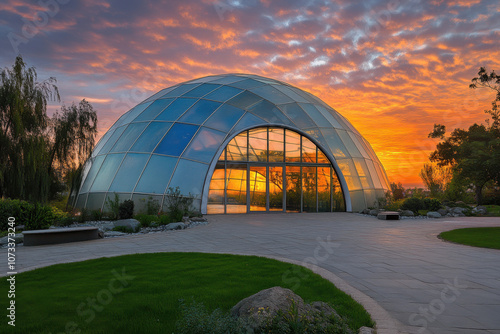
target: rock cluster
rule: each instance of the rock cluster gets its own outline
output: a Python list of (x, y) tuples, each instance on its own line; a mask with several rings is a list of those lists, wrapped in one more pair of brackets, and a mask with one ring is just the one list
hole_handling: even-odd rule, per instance
[[(140, 228), (140, 222), (135, 219), (126, 219), (114, 221), (88, 221), (84, 223), (73, 223), (65, 228), (76, 227), (99, 227), (99, 235), (101, 238), (116, 237), (131, 234), (141, 234), (162, 232), (176, 230), (191, 228), (202, 225), (207, 225), (208, 223), (207, 218), (197, 217), (190, 218), (188, 217), (184, 217), (182, 222), (171, 223), (166, 225), (162, 225), (155, 227), (148, 227)], [(119, 231), (112, 231), (116, 227), (124, 227), (138, 232), (131, 233), (127, 233)], [(16, 245), (23, 242), (23, 233), (18, 233), (15, 237)], [(5, 247), (8, 243), (8, 236), (0, 238), (0, 247)], [(64, 228), (66, 227), (51, 226), (48, 228)]]
[[(323, 328), (334, 323), (343, 329), (343, 333), (353, 333), (347, 326), (342, 326), (343, 320), (331, 306), (324, 302), (314, 302), (307, 305), (302, 298), (289, 289), (276, 286), (261, 291), (238, 302), (231, 310), (232, 315), (239, 318), (246, 325), (248, 333), (260, 332), (265, 329), (271, 319), (282, 314), (289, 316), (292, 314), (303, 321), (318, 322), (317, 325)], [(373, 329), (366, 327), (361, 327), (359, 333), (369, 334), (374, 333)]]
[[(466, 213), (469, 212), (474, 215), (484, 215), (488, 213), (487, 208), (483, 206), (478, 206), (471, 209), (460, 206), (452, 207), (446, 206), (436, 211), (429, 211), (426, 215), (420, 216), (415, 216), (414, 212), (410, 210), (397, 210), (400, 214), (400, 219), (422, 219), (431, 218), (454, 217), (462, 217), (466, 216)], [(359, 212), (361, 214), (371, 216), (377, 216), (379, 213), (385, 211), (381, 209), (365, 209)], [(456, 204), (461, 204), (457, 202)]]

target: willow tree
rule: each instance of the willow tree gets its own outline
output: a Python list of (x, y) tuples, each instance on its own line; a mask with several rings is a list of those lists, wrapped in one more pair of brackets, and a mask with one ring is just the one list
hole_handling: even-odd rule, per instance
[(35, 68), (27, 67), (21, 56), (18, 55), (12, 68), (6, 68), (0, 72), (0, 157), (2, 162), (0, 166), (0, 197), (18, 198), (33, 201), (48, 201), (50, 194), (51, 185), (60, 183), (68, 169), (77, 168), (88, 155), (93, 145), (96, 132), (97, 120), (96, 114), (91, 105), (83, 100), (78, 106), (64, 107), (50, 119), (47, 114), (47, 100), (60, 101), (60, 97), (55, 78), (51, 78), (38, 82)]

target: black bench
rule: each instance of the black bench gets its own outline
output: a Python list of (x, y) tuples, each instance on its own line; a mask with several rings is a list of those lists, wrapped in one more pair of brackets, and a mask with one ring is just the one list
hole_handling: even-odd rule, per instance
[(98, 227), (77, 227), (75, 228), (62, 228), (42, 230), (32, 230), (23, 232), (24, 239), (23, 243), (25, 246), (29, 246), (64, 243), (97, 239), (99, 238), (98, 233)]
[(389, 211), (383, 211), (379, 213), (378, 212), (377, 218), (383, 220), (398, 220), (400, 219), (400, 215), (399, 212)]

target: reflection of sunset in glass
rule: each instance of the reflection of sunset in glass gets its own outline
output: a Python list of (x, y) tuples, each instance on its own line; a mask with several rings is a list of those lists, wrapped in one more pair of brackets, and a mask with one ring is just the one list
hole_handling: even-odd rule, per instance
[[(418, 173), (437, 141), (426, 137), (434, 123), (446, 124), (448, 129), (463, 128), (486, 119), (483, 110), (490, 107), (491, 96), (484, 90), (469, 90), (468, 85), (481, 65), (499, 72), (500, 6), (498, 1), (449, 1), (441, 2), (419, 1), (380, 2), (320, 1), (296, 2), (256, 1), (223, 2), (224, 6), (218, 8), (215, 1), (169, 1), (158, 5), (145, 2), (115, 3), (89, 1), (65, 3), (29, 36), (22, 34), (37, 12), (46, 10), (36, 2), (5, 0), (0, 13), (4, 38), (0, 40), (2, 66), (11, 65), (19, 52), (28, 64), (36, 67), (41, 81), (52, 75), (57, 78), (63, 101), (67, 104), (85, 98), (93, 104), (99, 115), (99, 134), (103, 135), (119, 116), (160, 89), (195, 78), (221, 73), (252, 73), (284, 81), (316, 95), (348, 119), (372, 146), (384, 166), (391, 181), (400, 182), (407, 186), (422, 185)], [(348, 168), (361, 174), (372, 171), (378, 174), (377, 166), (357, 164)], [(49, 110), (53, 113), (60, 105), (53, 103)], [(346, 174), (346, 179), (354, 188), (363, 186), (352, 183)]]

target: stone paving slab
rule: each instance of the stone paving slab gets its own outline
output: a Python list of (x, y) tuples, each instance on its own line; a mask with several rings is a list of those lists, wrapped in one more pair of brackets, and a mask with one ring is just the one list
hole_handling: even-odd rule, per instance
[[(274, 214), (218, 215), (208, 216), (210, 224), (186, 230), (142, 235), (128, 236), (66, 244), (25, 247), (19, 246), (16, 251), (18, 272), (34, 269), (50, 265), (125, 254), (156, 252), (191, 251), (256, 255), (286, 259), (329, 274), (364, 301), (365, 308), (379, 316), (379, 333), (394, 332), (394, 325), (403, 333), (500, 333), (500, 251), (470, 247), (444, 242), (436, 237), (440, 232), (457, 228), (484, 226), (500, 226), (500, 218), (460, 218), (386, 221), (351, 213), (319, 213), (315, 214)], [(0, 276), (7, 273), (7, 249), (0, 249)]]

